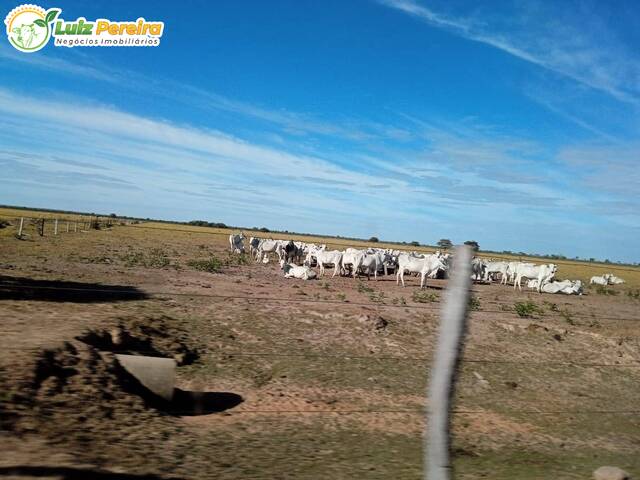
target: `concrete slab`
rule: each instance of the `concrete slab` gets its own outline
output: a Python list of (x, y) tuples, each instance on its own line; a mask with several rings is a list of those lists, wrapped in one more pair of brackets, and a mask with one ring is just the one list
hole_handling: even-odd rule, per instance
[(134, 355), (116, 354), (115, 356), (121, 365), (142, 384), (152, 392), (168, 401), (172, 401), (175, 383), (175, 373), (176, 363), (175, 359)]

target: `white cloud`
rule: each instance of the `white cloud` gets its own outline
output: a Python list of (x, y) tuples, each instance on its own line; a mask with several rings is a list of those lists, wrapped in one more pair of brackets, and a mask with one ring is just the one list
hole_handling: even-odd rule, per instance
[[(443, 29), (461, 37), (488, 45), (521, 59), (574, 80), (591, 88), (603, 91), (621, 101), (640, 106), (640, 60), (634, 50), (626, 47), (615, 40), (613, 35), (609, 35), (593, 16), (585, 18), (576, 14), (571, 23), (567, 18), (560, 18), (557, 11), (539, 11), (520, 17), (509, 14), (504, 18), (496, 19), (497, 12), (483, 18), (470, 17), (462, 18), (445, 15), (411, 0), (378, 0), (382, 4), (417, 18), (437, 28)], [(561, 2), (546, 4), (548, 10), (568, 6)], [(526, 9), (518, 2), (522, 12)]]

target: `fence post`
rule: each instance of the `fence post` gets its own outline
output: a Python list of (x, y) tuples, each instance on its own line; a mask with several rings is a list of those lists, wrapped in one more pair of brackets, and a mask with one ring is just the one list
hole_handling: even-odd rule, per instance
[(54, 221), (54, 235), (57, 235), (58, 233), (58, 221), (57, 217)]
[(471, 248), (463, 245), (455, 248), (453, 265), (441, 313), (441, 318), (428, 393), (427, 420), (424, 455), (424, 480), (449, 480), (451, 475), (449, 430), (450, 426), (450, 408), (454, 390), (456, 369), (466, 330), (466, 323), (471, 281)]
[(74, 232), (77, 233), (78, 229), (78, 224), (77, 220), (74, 224)]
[(18, 238), (20, 238), (22, 237), (22, 233), (24, 224), (24, 217), (21, 217), (18, 231)]
[(70, 223), (68, 220), (66, 223), (66, 233), (69, 233), (70, 229)]
[(45, 220), (46, 219), (42, 218), (38, 220), (38, 232), (40, 236), (44, 236), (44, 230)]

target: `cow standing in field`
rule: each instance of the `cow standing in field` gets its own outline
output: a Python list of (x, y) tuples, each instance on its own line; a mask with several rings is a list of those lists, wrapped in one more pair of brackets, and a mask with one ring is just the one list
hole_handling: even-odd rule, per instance
[(317, 250), (316, 252), (309, 252), (304, 263), (308, 267), (311, 263), (311, 256), (315, 257), (320, 271), (320, 276), (324, 276), (325, 268), (326, 265), (333, 265), (334, 269), (332, 277), (333, 279), (340, 270), (342, 262), (343, 253), (339, 251), (331, 251)]
[(485, 264), (484, 275), (484, 281), (487, 282), (495, 276), (498, 272), (501, 276), (501, 282), (507, 275), (508, 262), (500, 261), (498, 262), (488, 262)]
[(484, 276), (485, 276), (486, 264), (483, 259), (476, 257), (472, 261), (472, 279), (475, 281), (479, 281), (483, 280)]
[(261, 242), (261, 239), (256, 237), (250, 237), (249, 240), (249, 252), (252, 257), (256, 255), (259, 246)]
[(266, 239), (261, 241), (257, 249), (256, 258), (257, 262), (263, 261), (263, 263), (268, 263), (268, 253), (275, 253), (278, 255), (279, 261), (282, 257), (279, 241), (271, 239)]
[(244, 238), (244, 234), (242, 232), (239, 234), (231, 234), (229, 237), (230, 249), (232, 253), (244, 253), (245, 249), (243, 243)]
[(377, 275), (379, 270), (383, 270), (385, 275), (387, 275), (387, 262), (390, 257), (388, 254), (380, 251), (373, 253), (369, 253), (365, 254), (360, 263), (360, 268), (363, 273), (367, 275), (367, 279), (370, 279), (371, 272), (373, 272), (375, 281), (377, 281)]
[(347, 248), (342, 256), (341, 267), (342, 273), (346, 274), (350, 273), (355, 279), (357, 272), (361, 265), (365, 255), (364, 251), (352, 248)]
[(401, 280), (403, 288), (405, 286), (404, 279), (404, 272), (419, 273), (421, 277), (420, 288), (424, 288), (426, 284), (426, 278), (431, 277), (441, 269), (446, 269), (446, 266), (438, 255), (427, 255), (423, 258), (419, 258), (406, 254), (401, 254), (398, 259), (398, 271), (396, 275), (397, 285)]
[(537, 279), (538, 281), (537, 290), (540, 294), (542, 286), (552, 280), (557, 270), (557, 266), (554, 264), (535, 265), (531, 264), (518, 264), (516, 271), (516, 277), (514, 283), (514, 289), (518, 288), (522, 291), (521, 280), (523, 277), (529, 279)]

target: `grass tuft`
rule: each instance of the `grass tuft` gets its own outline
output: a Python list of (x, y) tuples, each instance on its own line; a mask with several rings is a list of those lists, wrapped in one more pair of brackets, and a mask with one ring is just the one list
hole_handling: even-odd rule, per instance
[(543, 314), (543, 309), (534, 303), (530, 301), (524, 302), (517, 302), (514, 304), (514, 308), (517, 315), (523, 318), (529, 318), (539, 315)]
[(417, 290), (413, 292), (412, 299), (414, 302), (421, 303), (430, 303), (439, 301), (439, 297), (436, 293), (430, 292), (426, 292)]

